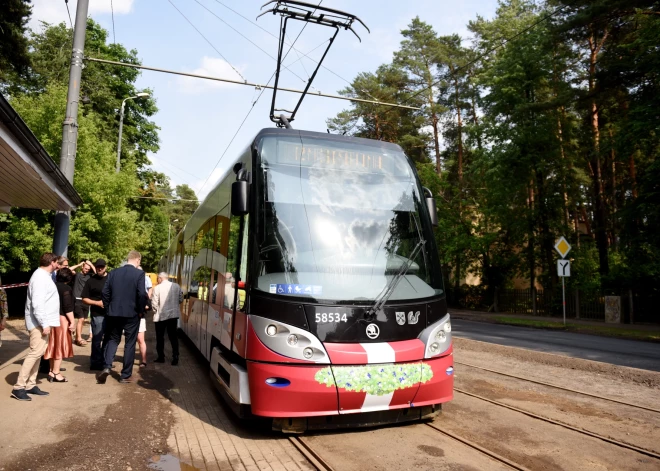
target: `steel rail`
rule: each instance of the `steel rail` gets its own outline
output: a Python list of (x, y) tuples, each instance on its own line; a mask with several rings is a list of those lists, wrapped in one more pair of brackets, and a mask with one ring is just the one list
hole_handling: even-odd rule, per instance
[(518, 471), (530, 471), (529, 469), (511, 461), (508, 459), (467, 439), (445, 430), (433, 423), (426, 423), (426, 425), (439, 432), (469, 447), (474, 449), (503, 464)]
[(289, 440), (298, 451), (319, 471), (335, 471), (316, 451), (314, 451), (311, 447), (302, 437), (294, 436), (296, 437), (288, 437)]
[(634, 445), (607, 437), (563, 422), (536, 414), (532, 412), (475, 394), (455, 387), (454, 391), (511, 410), (536, 419), (562, 427), (620, 447), (628, 449), (647, 456), (655, 458), (660, 460), (660, 454), (653, 451), (638, 447)]
[(660, 413), (660, 409), (653, 408), (623, 401), (582, 391), (564, 387), (553, 384), (527, 378), (479, 366), (457, 361), (453, 362), (456, 364), (486, 371), (504, 376), (526, 381), (533, 383), (558, 389), (599, 399), (604, 400), (631, 407), (653, 412)]
[[(171, 74), (234, 84), (248, 86), (263, 89), (276, 89), (273, 86), (244, 81), (223, 78), (197, 74), (177, 71), (166, 69), (147, 66), (107, 60), (90, 57), (84, 57), (85, 61), (101, 63), (111, 65), (127, 67), (131, 68)], [(306, 92), (310, 96), (317, 96), (355, 102), (365, 103), (414, 110), (419, 110), (422, 108), (364, 99), (347, 97), (339, 95), (328, 94), (318, 91), (316, 92)], [(305, 91), (296, 89), (278, 87), (278, 91), (283, 91), (300, 94)]]

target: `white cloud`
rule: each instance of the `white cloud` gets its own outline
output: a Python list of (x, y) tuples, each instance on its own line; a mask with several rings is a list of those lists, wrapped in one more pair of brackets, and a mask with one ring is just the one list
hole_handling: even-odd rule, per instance
[[(195, 74), (241, 81), (243, 80), (230, 64), (222, 59), (213, 57), (203, 56), (200, 67), (193, 70), (184, 71)], [(202, 79), (190, 77), (178, 77), (177, 82), (181, 91), (188, 93), (195, 94), (209, 91), (215, 89), (237, 87), (238, 85), (229, 83)], [(242, 74), (246, 66), (238, 66), (237, 68)]]
[(89, 11), (90, 14), (99, 13), (101, 14), (106, 13), (111, 13), (114, 8), (114, 14), (127, 14), (131, 12), (133, 6), (134, 0), (112, 0), (112, 4), (110, 0), (90, 0)]
[[(62, 22), (69, 24), (69, 19), (65, 2), (61, 0), (33, 0), (33, 4), (32, 15), (28, 25), (31, 29), (38, 30), (40, 26), (40, 21), (44, 21), (52, 24), (58, 24)], [(110, 0), (90, 0), (88, 15), (103, 14), (110, 14), (113, 7), (115, 15), (129, 14), (132, 11), (134, 0), (112, 0), (112, 5)], [(77, 7), (77, 0), (69, 0), (68, 4), (72, 22), (75, 22), (75, 18)]]

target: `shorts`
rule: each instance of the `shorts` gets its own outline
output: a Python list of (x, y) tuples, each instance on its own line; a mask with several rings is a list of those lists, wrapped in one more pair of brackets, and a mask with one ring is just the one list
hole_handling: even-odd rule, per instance
[(141, 318), (140, 320), (139, 329), (139, 333), (146, 332), (146, 320), (145, 318)]
[(76, 300), (75, 302), (74, 309), (74, 318), (77, 319), (84, 319), (88, 317), (90, 312), (90, 306), (85, 304), (80, 300)]

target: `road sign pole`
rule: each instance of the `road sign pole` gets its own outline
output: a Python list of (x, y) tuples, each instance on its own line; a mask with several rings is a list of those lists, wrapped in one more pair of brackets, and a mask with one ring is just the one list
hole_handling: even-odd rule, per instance
[(566, 324), (566, 310), (565, 291), (565, 277), (562, 277), (562, 291), (563, 317), (563, 321), (564, 327)]

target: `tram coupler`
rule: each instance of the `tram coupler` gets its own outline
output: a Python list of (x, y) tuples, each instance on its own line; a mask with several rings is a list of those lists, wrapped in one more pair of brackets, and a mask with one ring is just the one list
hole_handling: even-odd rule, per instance
[(274, 418), (272, 422), (272, 431), (279, 431), (283, 433), (297, 434), (301, 434), (305, 432), (308, 427), (306, 418)]

